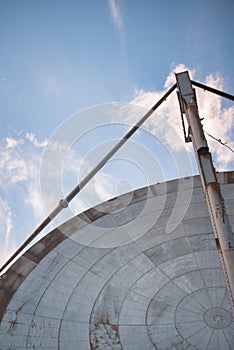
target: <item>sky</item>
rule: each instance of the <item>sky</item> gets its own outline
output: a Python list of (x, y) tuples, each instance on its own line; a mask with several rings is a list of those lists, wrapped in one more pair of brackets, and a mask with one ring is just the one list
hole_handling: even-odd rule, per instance
[[(234, 0), (160, 1), (156, 0), (99, 0), (68, 0), (28, 1), (0, 0), (0, 191), (1, 219), (0, 236), (0, 265), (4, 262), (50, 212), (106, 153), (175, 82), (175, 72), (188, 71), (192, 79), (234, 95), (233, 39), (234, 29)], [(184, 142), (177, 98), (175, 91), (117, 155), (112, 159), (71, 204), (71, 208), (53, 224), (56, 225), (93, 205), (130, 190), (151, 184), (198, 173), (191, 145)], [(233, 148), (234, 122), (234, 104), (203, 90), (196, 89), (200, 114), (202, 118), (205, 131)], [(206, 135), (217, 171), (234, 170), (233, 151)]]

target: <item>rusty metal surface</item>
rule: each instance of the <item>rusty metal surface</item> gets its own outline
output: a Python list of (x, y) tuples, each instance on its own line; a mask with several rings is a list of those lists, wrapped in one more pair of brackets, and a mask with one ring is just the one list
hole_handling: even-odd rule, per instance
[[(199, 177), (194, 177), (193, 182), (193, 194), (183, 219), (171, 233), (166, 233), (165, 227), (178, 195), (178, 181), (173, 181), (137, 191), (128, 202), (128, 206), (124, 206), (128, 197), (125, 195), (90, 210), (74, 218), (53, 231), (36, 244), (17, 261), (0, 281), (1, 313), (0, 338), (0, 349), (25, 349), (124, 350), (168, 349), (211, 350), (227, 350), (234, 349), (234, 323), (208, 212)], [(80, 237), (87, 234), (92, 224), (92, 232), (101, 228), (111, 235), (127, 229), (130, 220), (136, 222), (134, 239), (125, 244), (103, 247), (92, 244), (87, 245), (81, 244)], [(219, 174), (226, 206), (233, 226), (234, 222), (234, 194), (233, 173)], [(145, 234), (141, 234), (144, 220), (137, 220), (148, 200), (150, 204), (142, 219), (148, 220), (154, 211), (157, 218)], [(164, 206), (157, 216), (158, 204), (164, 198)], [(115, 226), (119, 220), (119, 227)]]

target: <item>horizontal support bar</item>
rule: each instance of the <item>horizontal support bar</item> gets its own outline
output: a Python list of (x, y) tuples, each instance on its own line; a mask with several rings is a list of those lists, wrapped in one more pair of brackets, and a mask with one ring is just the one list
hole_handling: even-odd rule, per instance
[(225, 92), (219, 90), (205, 85), (201, 83), (191, 80), (192, 85), (194, 85), (195, 86), (203, 89), (216, 94), (220, 96), (228, 99), (232, 101), (234, 101), (234, 96)]

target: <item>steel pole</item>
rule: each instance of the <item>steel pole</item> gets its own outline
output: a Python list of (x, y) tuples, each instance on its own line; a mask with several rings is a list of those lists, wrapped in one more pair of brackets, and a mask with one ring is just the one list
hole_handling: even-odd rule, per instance
[(215, 238), (216, 244), (219, 254), (229, 294), (232, 307), (234, 308), (234, 238), (229, 219), (225, 207), (224, 201), (213, 164), (212, 159), (205, 136), (199, 115), (195, 93), (188, 72), (181, 72), (183, 73), (176, 74), (177, 84), (180, 96), (180, 102), (182, 101), (185, 114), (188, 122), (190, 135), (192, 140), (201, 179), (207, 202)]

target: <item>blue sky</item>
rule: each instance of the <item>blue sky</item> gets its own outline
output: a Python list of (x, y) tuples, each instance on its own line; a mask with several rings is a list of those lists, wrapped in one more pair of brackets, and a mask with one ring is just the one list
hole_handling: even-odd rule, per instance
[[(129, 0), (71, 1), (52, 0), (46, 1), (6, 1), (0, 0), (0, 115), (1, 119), (0, 138), (1, 157), (0, 182), (1, 225), (0, 240), (3, 251), (0, 262), (4, 261), (33, 230), (47, 214), (48, 208), (58, 201), (56, 187), (51, 192), (49, 200), (41, 197), (47, 188), (51, 189), (49, 181), (41, 190), (40, 177), (44, 180), (40, 163), (48, 164), (41, 154), (50, 140), (66, 148), (66, 158), (61, 169), (56, 170), (61, 191), (66, 194), (81, 176), (78, 171), (84, 174), (115, 141), (161, 96), (174, 81), (174, 72), (188, 69), (193, 79), (224, 90), (234, 94), (233, 44), (234, 24), (234, 0), (161, 1), (157, 0), (137, 1)], [(158, 113), (157, 118), (152, 117), (143, 131), (138, 133), (133, 140), (141, 149), (143, 153), (139, 150), (139, 161), (122, 155), (105, 168), (84, 196), (90, 199), (87, 204), (82, 198), (74, 204), (72, 215), (88, 206), (131, 188), (135, 188), (154, 181), (150, 168), (145, 170), (142, 162), (145, 150), (153, 155), (158, 173), (154, 182), (197, 173), (190, 146), (179, 142), (176, 135), (182, 133), (176, 97), (171, 96)], [(204, 128), (218, 138), (232, 146), (234, 105), (201, 90), (198, 94), (200, 112), (205, 115)], [(213, 140), (209, 140), (217, 170), (233, 169), (233, 153)], [(70, 115), (75, 121), (75, 127), (80, 138), (68, 147), (69, 133), (62, 142), (61, 136), (71, 120)], [(178, 171), (177, 157), (182, 157), (184, 152), (192, 159), (187, 168)], [(99, 126), (90, 131), (97, 113)], [(159, 132), (158, 121), (165, 126)], [(97, 193), (92, 201), (93, 187)], [(139, 106), (129, 111), (129, 105)], [(157, 148), (162, 156), (155, 156)], [(52, 184), (54, 174), (50, 168)], [(113, 106), (113, 100), (121, 103)], [(108, 124), (100, 129), (103, 123)]]

